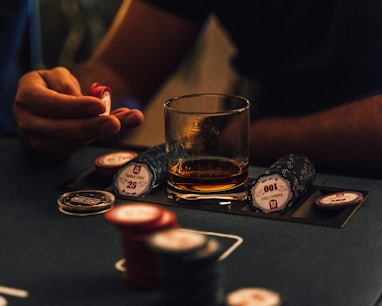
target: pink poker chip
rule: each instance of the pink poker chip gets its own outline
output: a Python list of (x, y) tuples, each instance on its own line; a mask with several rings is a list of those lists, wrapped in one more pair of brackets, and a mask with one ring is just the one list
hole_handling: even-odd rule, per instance
[(93, 83), (90, 87), (89, 91), (89, 95), (92, 96), (100, 98), (104, 103), (106, 108), (105, 112), (100, 115), (109, 115), (111, 110), (111, 91), (110, 87), (101, 85), (98, 83)]
[(363, 194), (359, 192), (353, 191), (340, 191), (324, 195), (317, 198), (314, 203), (318, 207), (324, 209), (336, 209), (343, 208), (356, 205), (362, 202), (364, 198)]

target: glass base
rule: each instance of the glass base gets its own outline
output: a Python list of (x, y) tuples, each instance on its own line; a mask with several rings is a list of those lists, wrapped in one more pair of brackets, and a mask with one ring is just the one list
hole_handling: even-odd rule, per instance
[(248, 193), (247, 184), (240, 186), (233, 190), (222, 191), (218, 192), (204, 193), (200, 193), (193, 191), (181, 190), (177, 189), (170, 185), (166, 185), (166, 193), (168, 198), (172, 200), (179, 201), (185, 201), (189, 202), (196, 201), (205, 201), (212, 202), (216, 203), (220, 205), (226, 205), (231, 204), (232, 201), (244, 201), (248, 199)]

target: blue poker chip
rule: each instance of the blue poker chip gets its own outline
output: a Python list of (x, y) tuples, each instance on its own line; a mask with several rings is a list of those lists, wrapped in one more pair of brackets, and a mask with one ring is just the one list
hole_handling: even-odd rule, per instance
[(325, 209), (338, 209), (357, 205), (363, 201), (364, 197), (362, 193), (354, 191), (339, 191), (329, 194), (323, 195), (317, 198), (314, 203), (318, 208)]
[(116, 173), (113, 179), (113, 185), (116, 196), (121, 198), (136, 197), (143, 197), (149, 194), (153, 190), (165, 182), (167, 175), (167, 162), (165, 146), (166, 145), (162, 144), (151, 148), (124, 164)]
[(280, 214), (284, 213), (296, 202), (306, 194), (313, 185), (315, 177), (315, 167), (308, 157), (298, 154), (289, 154), (280, 158), (264, 171), (262, 175), (252, 182), (249, 187), (249, 203), (251, 208), (258, 212)]

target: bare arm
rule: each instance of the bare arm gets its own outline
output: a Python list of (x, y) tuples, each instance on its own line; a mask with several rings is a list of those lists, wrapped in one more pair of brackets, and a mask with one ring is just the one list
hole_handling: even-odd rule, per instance
[(90, 60), (74, 69), (74, 74), (79, 78), (80, 82), (86, 89), (96, 76), (98, 81), (110, 85), (116, 95), (131, 95), (143, 101), (147, 101), (177, 67), (197, 36), (201, 28), (201, 24), (180, 18), (150, 6), (144, 2), (127, 0), (123, 3), (113, 24), (104, 39), (94, 53)]
[(290, 153), (300, 153), (309, 156), (319, 169), (325, 171), (354, 174), (378, 175), (382, 170), (382, 115), (382, 94), (311, 115), (292, 118), (269, 118), (260, 120), (251, 124), (251, 159), (254, 164), (263, 165), (268, 165), (283, 155)]

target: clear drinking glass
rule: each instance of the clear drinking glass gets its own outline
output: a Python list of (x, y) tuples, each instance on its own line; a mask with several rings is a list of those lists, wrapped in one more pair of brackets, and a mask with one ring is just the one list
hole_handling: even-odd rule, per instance
[(167, 178), (167, 195), (169, 199), (184, 200), (231, 200), (245, 200), (247, 196), (248, 166), (249, 152), (249, 140), (250, 102), (244, 97), (225, 94), (195, 94), (175, 97), (165, 102), (164, 106), (168, 180)]

